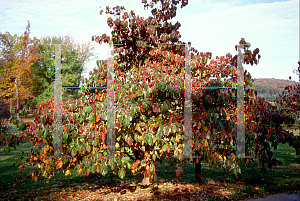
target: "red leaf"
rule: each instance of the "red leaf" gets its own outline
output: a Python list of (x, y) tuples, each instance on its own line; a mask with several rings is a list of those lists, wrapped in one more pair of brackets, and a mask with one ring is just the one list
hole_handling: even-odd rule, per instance
[(132, 170), (136, 169), (136, 168), (139, 164), (140, 163), (142, 162), (139, 160), (138, 160), (133, 164), (132, 169)]
[(86, 152), (86, 148), (87, 147), (83, 146), (82, 154), (84, 155)]
[(120, 128), (120, 120), (118, 118), (116, 121), (116, 124), (115, 124), (117, 128)]
[(90, 171), (86, 171), (88, 172), (85, 172), (87, 176), (89, 175)]
[(168, 146), (167, 145), (166, 149), (169, 154), (170, 152), (170, 147)]
[(171, 118), (169, 120), (169, 124), (173, 123), (172, 122), (173, 115), (172, 117), (171, 115)]
[(105, 134), (102, 132), (100, 132), (101, 136), (101, 140), (104, 141), (105, 139)]
[(96, 118), (95, 119), (97, 124), (100, 120), (100, 115), (98, 114), (96, 114)]

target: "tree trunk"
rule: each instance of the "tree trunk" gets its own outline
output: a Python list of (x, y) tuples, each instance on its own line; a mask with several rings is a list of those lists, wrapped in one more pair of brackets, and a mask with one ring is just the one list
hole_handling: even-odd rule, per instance
[(143, 179), (141, 183), (140, 184), (141, 186), (146, 187), (150, 186), (151, 185), (150, 178), (150, 171), (149, 170), (145, 170), (143, 173)]
[(15, 79), (15, 83), (16, 95), (16, 107), (17, 119), (19, 119), (19, 115), (18, 111), (19, 107), (19, 103), (18, 90), (18, 84), (17, 79)]
[[(196, 158), (195, 161), (195, 172), (196, 182), (200, 183), (198, 184), (202, 183), (201, 172), (201, 164), (202, 158)], [(195, 156), (199, 157), (200, 156), (198, 152), (195, 152)], [(198, 159), (199, 163), (197, 165), (197, 161)]]
[(10, 118), (12, 118), (11, 109), (12, 111), (12, 100), (10, 98)]

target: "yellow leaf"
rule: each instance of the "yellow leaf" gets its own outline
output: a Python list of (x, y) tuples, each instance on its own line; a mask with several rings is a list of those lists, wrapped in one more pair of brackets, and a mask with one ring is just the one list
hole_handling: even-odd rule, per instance
[(61, 160), (57, 165), (57, 168), (62, 168), (63, 164)]
[(178, 144), (179, 142), (179, 138), (177, 134), (176, 135), (176, 140)]
[(136, 130), (140, 132), (141, 132), (141, 129), (138, 123), (136, 126)]
[(197, 128), (198, 129), (202, 128), (201, 127), (201, 122), (199, 120)]
[(69, 175), (70, 171), (68, 169), (65, 173), (65, 176)]
[(116, 149), (120, 148), (119, 147), (119, 143), (117, 141), (115, 144)]
[(158, 119), (160, 122), (162, 118), (162, 114), (160, 114), (158, 118)]
[(205, 133), (206, 132), (208, 131), (208, 127), (206, 125), (204, 128)]
[(113, 170), (113, 174), (117, 175), (118, 173), (118, 168), (116, 168)]
[(35, 176), (32, 177), (36, 182), (38, 178)]

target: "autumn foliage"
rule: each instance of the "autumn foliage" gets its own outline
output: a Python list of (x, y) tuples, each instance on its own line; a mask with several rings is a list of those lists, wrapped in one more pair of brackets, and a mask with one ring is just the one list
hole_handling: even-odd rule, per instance
[[(181, 42), (179, 32), (180, 22), (174, 25), (166, 20), (174, 17), (176, 3), (169, 4), (162, 8), (164, 13), (162, 17), (159, 11), (153, 11), (154, 16), (145, 19), (135, 15), (134, 10), (129, 13), (124, 11), (124, 7), (107, 8), (106, 13), (111, 15), (120, 16), (115, 19), (108, 18), (107, 23), (113, 29), (111, 38), (105, 34), (92, 38), (98, 43), (110, 43), (119, 44), (114, 46), (115, 92), (115, 130), (116, 154), (119, 158), (106, 158), (107, 154), (106, 140), (107, 134), (106, 116), (107, 108), (107, 89), (95, 88), (105, 86), (107, 82), (107, 71), (108, 67), (106, 62), (98, 62), (90, 78), (85, 83), (88, 88), (81, 89), (81, 98), (74, 101), (63, 102), (62, 106), (63, 144), (63, 155), (70, 157), (57, 159), (49, 157), (55, 153), (53, 148), (55, 131), (53, 114), (54, 110), (54, 98), (49, 99), (39, 106), (38, 111), (35, 115), (35, 124), (29, 123), (25, 124), (13, 116), (12, 121), (22, 131), (19, 138), (26, 138), (40, 148), (32, 152), (27, 158), (22, 167), (37, 164), (41, 170), (32, 174), (34, 179), (41, 175), (50, 178), (55, 169), (64, 170), (67, 176), (74, 171), (88, 175), (95, 172), (105, 175), (110, 167), (119, 177), (124, 178), (127, 167), (134, 173), (141, 170), (145, 179), (152, 181), (156, 177), (154, 161), (161, 161), (168, 158), (172, 163), (186, 163), (190, 158), (175, 159), (171, 156), (183, 157), (184, 151), (184, 66), (187, 61), (185, 56), (186, 52), (185, 43)], [(250, 159), (235, 159), (235, 144), (236, 136), (234, 132), (236, 117), (236, 92), (232, 89), (196, 89), (192, 94), (192, 104), (193, 114), (192, 118), (193, 136), (191, 143), (193, 152), (197, 152), (210, 167), (228, 166), (236, 176), (240, 171), (238, 161), (248, 165), (254, 161)], [(276, 148), (278, 143), (287, 142), (296, 149), (299, 155), (299, 139), (281, 128), (281, 123), (291, 121), (262, 99), (256, 97), (250, 73), (244, 72), (245, 102), (246, 148), (246, 155), (251, 155), (258, 159), (259, 166), (265, 171), (267, 166), (272, 167), (277, 161), (272, 158), (271, 146)], [(199, 52), (191, 47), (191, 66), (193, 87), (204, 87), (208, 86), (223, 87), (232, 87), (236, 82), (237, 57), (229, 54), (208, 60), (208, 55)], [(258, 47), (252, 52), (247, 45), (244, 50), (245, 59), (244, 63), (257, 64), (260, 57)], [(127, 84), (123, 81), (128, 70), (132, 76)], [(183, 172), (178, 166), (177, 176)], [(242, 38), (240, 44), (248, 44)], [(181, 6), (185, 6), (188, 2), (182, 1)], [(209, 78), (215, 78), (214, 82)]]

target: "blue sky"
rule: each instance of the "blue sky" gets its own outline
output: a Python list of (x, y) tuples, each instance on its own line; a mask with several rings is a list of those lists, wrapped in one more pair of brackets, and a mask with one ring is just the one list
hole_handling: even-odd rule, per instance
[[(188, 5), (182, 9), (177, 9), (177, 16), (171, 21), (174, 22), (178, 21), (182, 24), (179, 30), (182, 36), (181, 40), (185, 42), (191, 41), (193, 46), (201, 52), (212, 51), (213, 57), (225, 55), (228, 53), (236, 54), (234, 46), (239, 42), (240, 38), (245, 38), (248, 43), (250, 41), (252, 50), (259, 46), (262, 58), (257, 66), (244, 65), (245, 69), (250, 72), (253, 78), (270, 78), (287, 79), (292, 75), (292, 80), (299, 81), (298, 75), (293, 73), (293, 69), (298, 68), (297, 62), (300, 60), (299, 49), (299, 0), (282, 1), (238, 0), (190, 0)], [(127, 11), (133, 10), (140, 16), (147, 17), (151, 15), (150, 10), (144, 10), (141, 0), (125, 0), (121, 1), (113, 0), (100, 0), (96, 1), (92, 0), (53, 0), (49, 1), (33, 0), (0, 0), (0, 32), (7, 32), (20, 35), (24, 32), (28, 19), (31, 24), (31, 37), (35, 36), (39, 38), (42, 36), (63, 36), (70, 34), (78, 43), (84, 43), (91, 40), (91, 36), (95, 35), (110, 34), (111, 31), (107, 25), (106, 20), (110, 15), (99, 15), (100, 5), (104, 10), (107, 5), (113, 6), (118, 5), (124, 5)], [(107, 47), (94, 43), (95, 50), (93, 60), (86, 64), (86, 72), (83, 76), (87, 77), (89, 71), (96, 67), (96, 59), (105, 59), (107, 56)]]

